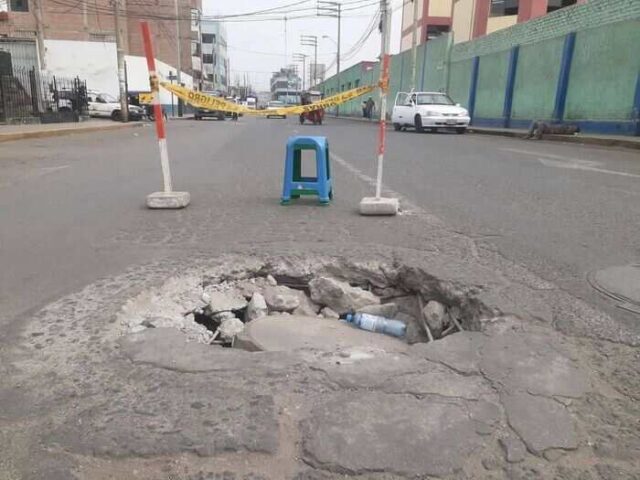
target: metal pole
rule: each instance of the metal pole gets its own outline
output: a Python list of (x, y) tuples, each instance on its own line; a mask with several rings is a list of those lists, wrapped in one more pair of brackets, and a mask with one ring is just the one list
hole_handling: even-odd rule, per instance
[(120, 0), (114, 0), (114, 22), (117, 54), (118, 74), (120, 102), (120, 116), (122, 122), (128, 122), (129, 117), (127, 91), (125, 75), (124, 50), (122, 43), (120, 23)]
[(317, 38), (316, 36), (314, 47), (314, 72), (313, 86), (315, 87), (317, 80), (318, 75), (317, 72)]
[[(336, 63), (337, 67), (336, 80), (340, 86), (340, 61), (341, 29), (341, 4), (338, 3), (337, 6), (338, 31), (337, 36), (337, 50)], [(336, 108), (336, 116), (339, 116), (339, 104)]]
[(152, 49), (150, 29), (147, 21), (142, 21), (141, 25), (145, 52), (149, 73), (152, 96), (152, 102), (154, 110), (156, 129), (158, 139), (163, 179), (164, 192), (172, 192), (172, 182), (169, 162), (164, 119), (159, 99), (159, 83), (156, 71), (155, 62)]
[(198, 45), (200, 56), (199, 54), (200, 60), (200, 90), (202, 91), (204, 88), (204, 64), (203, 59), (202, 36), (202, 13), (198, 10), (198, 39), (199, 45)]
[[(414, 5), (413, 6), (413, 20), (412, 43), (412, 50), (411, 89), (416, 91), (416, 81), (417, 59), (417, 44), (418, 22), (418, 7), (419, 3), (418, 0), (412, 0)], [(423, 11), (423, 18), (425, 14)], [(402, 88), (402, 85), (399, 87)]]
[[(182, 69), (181, 60), (181, 33), (180, 26), (179, 3), (178, 5), (179, 0), (174, 0), (175, 13), (176, 19), (177, 55), (177, 84), (182, 86), (181, 79), (181, 67)], [(178, 97), (178, 117), (183, 117), (183, 104), (182, 100)]]
[(305, 76), (306, 78), (306, 57), (304, 56), (302, 56), (303, 70), (303, 76), (302, 74), (303, 81), (303, 86), (302, 90), (304, 91), (306, 87)]
[(381, 196), (383, 167), (386, 135), (386, 121), (387, 99), (387, 93), (389, 77), (389, 56), (388, 52), (390, 44), (389, 28), (391, 13), (388, 8), (388, 4), (387, 0), (380, 0), (381, 20), (382, 31), (381, 38), (381, 58), (380, 81), (381, 94), (380, 98), (381, 102), (380, 110), (379, 133), (377, 174), (376, 185), (376, 197), (378, 200)]

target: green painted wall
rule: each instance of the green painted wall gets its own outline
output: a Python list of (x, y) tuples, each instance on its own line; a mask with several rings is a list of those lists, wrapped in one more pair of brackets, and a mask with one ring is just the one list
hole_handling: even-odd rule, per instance
[[(502, 119), (510, 49), (520, 44), (519, 60), (515, 78), (512, 120), (548, 119), (552, 117), (565, 37), (569, 32), (577, 32), (566, 103), (565, 120), (595, 120), (625, 122), (630, 121), (636, 84), (640, 68), (640, 0), (591, 0), (586, 3), (559, 10), (549, 15), (493, 33), (473, 41), (453, 45), (448, 63), (448, 37), (441, 37), (419, 46), (417, 74), (419, 90), (447, 91), (447, 66), (449, 62), (449, 94), (454, 100), (467, 108), (473, 57), (480, 56), (480, 62), (475, 114), (476, 118)], [(411, 89), (411, 50), (392, 56), (389, 97), (392, 103), (397, 91)], [(371, 73), (365, 72), (360, 64), (343, 72), (345, 88), (359, 77), (361, 85), (371, 84)], [(341, 107), (341, 113), (361, 115), (360, 98)], [(379, 66), (373, 72), (374, 83), (379, 79)], [(324, 85), (331, 86), (334, 79), (328, 79)], [(377, 93), (374, 97), (379, 107), (379, 99)]]
[(504, 103), (507, 72), (509, 60), (509, 51), (505, 51), (482, 56), (480, 60), (475, 109), (475, 116), (481, 118), (499, 118), (502, 116)]
[(449, 93), (454, 102), (459, 103), (466, 108), (468, 107), (469, 92), (471, 80), (472, 64), (472, 59), (469, 59), (451, 63)]
[(425, 80), (423, 89), (429, 91), (446, 91), (446, 74), (447, 52), (447, 48), (449, 41), (449, 36), (443, 36), (427, 43), (427, 67), (425, 71)]
[(569, 120), (607, 120), (630, 119), (636, 83), (640, 69), (640, 20), (635, 20), (578, 32), (576, 36), (576, 41), (567, 98), (565, 118)]
[(512, 111), (512, 119), (551, 119), (553, 114), (557, 84), (561, 61), (564, 42), (564, 36), (553, 39), (520, 47), (518, 66), (516, 73)]

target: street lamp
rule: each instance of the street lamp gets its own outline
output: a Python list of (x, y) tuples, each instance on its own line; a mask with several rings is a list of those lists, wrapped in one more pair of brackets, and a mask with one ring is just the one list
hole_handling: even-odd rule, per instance
[(294, 61), (297, 61), (302, 63), (302, 82), (303, 80), (302, 88), (303, 92), (306, 88), (305, 87), (306, 69), (305, 68), (306, 64), (306, 60), (308, 57), (308, 55), (301, 53), (294, 53), (293, 56)]
[(314, 35), (301, 35), (301, 45), (306, 46), (314, 46), (314, 65), (313, 78), (311, 81), (315, 87), (315, 83), (317, 75), (317, 57), (318, 37)]

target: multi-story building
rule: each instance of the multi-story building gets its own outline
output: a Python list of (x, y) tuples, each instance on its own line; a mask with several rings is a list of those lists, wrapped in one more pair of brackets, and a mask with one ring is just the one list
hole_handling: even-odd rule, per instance
[(222, 92), (228, 92), (229, 86), (229, 61), (227, 51), (226, 29), (222, 23), (214, 21), (203, 21), (201, 24), (203, 76), (204, 82), (203, 90), (214, 90)]
[(425, 43), (428, 39), (436, 37), (451, 30), (451, 21), (453, 0), (411, 0), (403, 2), (401, 40), (401, 50), (406, 50), (412, 46), (414, 2), (418, 2), (418, 30), (417, 43)]
[(453, 11), (453, 21), (454, 41), (458, 43), (474, 39), (531, 19), (543, 16), (556, 10), (587, 2), (589, 0), (456, 0)]
[[(116, 95), (118, 92), (114, 0), (0, 0), (0, 50), (8, 51), (11, 55), (14, 66), (33, 67), (56, 75), (79, 76), (87, 80), (88, 87)], [(151, 26), (154, 54), (158, 64), (158, 71), (166, 78), (176, 75), (178, 61), (177, 26), (174, 0), (154, 0), (152, 11), (147, 3), (119, 0), (121, 42), (126, 55), (127, 73), (130, 90), (148, 90), (148, 78), (140, 27), (140, 20), (147, 19)], [(178, 0), (182, 82), (189, 86), (198, 86), (202, 68), (199, 61), (194, 62), (192, 52), (195, 46), (199, 50), (200, 35), (198, 22), (201, 10), (201, 0)]]
[(302, 83), (301, 79), (297, 73), (296, 68), (292, 67), (281, 68), (280, 71), (273, 73), (270, 83), (270, 87), (272, 98), (290, 104), (299, 103)]
[(586, 2), (589, 0), (414, 0), (405, 2), (403, 8), (401, 50), (405, 50), (411, 47), (413, 30), (413, 15), (414, 1), (419, 2), (418, 9), (418, 44), (423, 43), (444, 33), (453, 31), (454, 42), (458, 43), (471, 40), (507, 27), (545, 15), (559, 9)]

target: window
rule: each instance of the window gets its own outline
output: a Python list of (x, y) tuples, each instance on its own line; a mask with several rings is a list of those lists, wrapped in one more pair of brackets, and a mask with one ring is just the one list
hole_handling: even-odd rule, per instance
[[(454, 105), (454, 102), (445, 94), (417, 94), (417, 105)], [(415, 101), (415, 94), (413, 97), (413, 101)]]
[(200, 44), (196, 41), (191, 41), (191, 55), (194, 56), (199, 56), (200, 54)]
[(215, 35), (206, 33), (203, 33), (202, 36), (202, 43), (205, 43), (210, 44), (214, 43), (214, 39)]
[(208, 64), (212, 64), (213, 62), (213, 55), (211, 54), (203, 54), (203, 63)]
[(450, 26), (446, 25), (427, 25), (426, 34), (426, 40), (430, 40), (438, 37), (450, 31)]
[(357, 89), (360, 85), (360, 79), (357, 79), (355, 82), (355, 86)]
[(27, 12), (29, 11), (28, 4), (28, 0), (10, 0), (10, 10), (14, 12)]
[(548, 3), (547, 12), (549, 13), (559, 9), (564, 8), (568, 6), (575, 5), (577, 2), (577, 0), (549, 0)]
[(519, 0), (491, 0), (491, 7), (490, 16), (502, 16), (517, 15), (518, 13)]
[(199, 29), (200, 13), (198, 9), (193, 9), (192, 7), (191, 12), (191, 31), (195, 31), (195, 32), (199, 31)]
[(352, 84), (353, 83), (349, 82), (348, 81), (347, 90), (351, 90), (352, 86)]
[(341, 86), (341, 91), (344, 91), (345, 90), (345, 86), (343, 83)]

